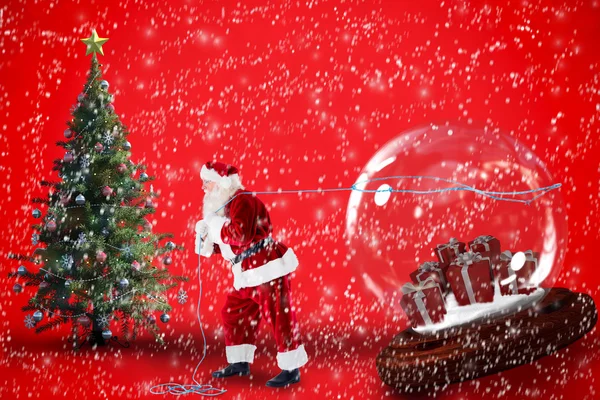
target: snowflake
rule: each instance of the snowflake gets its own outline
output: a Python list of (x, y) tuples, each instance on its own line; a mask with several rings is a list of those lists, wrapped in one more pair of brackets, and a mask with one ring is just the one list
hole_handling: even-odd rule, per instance
[(121, 249), (123, 253), (123, 256), (128, 258), (133, 256), (133, 254), (130, 246), (126, 245)]
[(63, 255), (61, 258), (61, 264), (64, 269), (69, 270), (72, 268), (73, 264), (74, 261), (72, 256), (70, 255)]
[(185, 290), (181, 289), (178, 293), (178, 296), (177, 296), (179, 304), (184, 304), (187, 302), (188, 296)]
[(83, 169), (88, 169), (90, 166), (91, 162), (89, 154), (85, 154), (80, 160), (80, 167)]
[(32, 233), (32, 237), (31, 240), (33, 245), (37, 245), (39, 242), (39, 235), (34, 233), (33, 235)]
[(32, 315), (27, 315), (25, 318), (24, 323), (25, 321), (25, 325), (28, 329), (32, 329), (35, 325), (36, 323)]
[(112, 145), (114, 141), (114, 137), (112, 133), (107, 131), (104, 135), (103, 138), (103, 140), (105, 144), (107, 147)]
[(76, 246), (79, 247), (80, 247), (87, 242), (87, 239), (85, 233), (81, 232), (75, 242)]
[(97, 318), (97, 322), (99, 326), (103, 328), (108, 326), (110, 322), (110, 315), (101, 315)]

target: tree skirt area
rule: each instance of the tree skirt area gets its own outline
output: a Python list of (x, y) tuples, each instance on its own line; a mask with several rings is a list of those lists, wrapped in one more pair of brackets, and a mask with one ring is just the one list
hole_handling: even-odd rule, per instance
[[(87, 345), (76, 354), (67, 349), (71, 345), (56, 332), (41, 336), (26, 332), (21, 335), (0, 338), (4, 352), (0, 366), (0, 399), (56, 398), (66, 396), (73, 399), (104, 399), (177, 398), (173, 395), (155, 396), (148, 391), (152, 385), (169, 382), (191, 383), (191, 375), (202, 354), (202, 339), (200, 335), (187, 333), (170, 339), (167, 349), (158, 347), (151, 338), (141, 339), (128, 348), (123, 348), (116, 344), (94, 350)], [(377, 353), (393, 339), (394, 331), (387, 334), (370, 334), (353, 332), (332, 333), (317, 329), (307, 332), (305, 344), (310, 360), (302, 371), (301, 382), (286, 389), (267, 388), (264, 383), (279, 372), (275, 359), (276, 350), (272, 342), (270, 332), (262, 329), (258, 348), (250, 377), (238, 377), (221, 380), (211, 379), (210, 372), (225, 365), (225, 349), (222, 343), (209, 340), (208, 355), (198, 370), (197, 381), (228, 390), (218, 398), (233, 399), (357, 399), (408, 398), (382, 383), (377, 374), (375, 360)], [(595, 330), (571, 346), (531, 364), (468, 382), (451, 385), (442, 393), (436, 393), (438, 398), (458, 399), (471, 398), (516, 398), (593, 399), (600, 395), (596, 392), (595, 371), (600, 371), (599, 331)], [(187, 395), (194, 399), (198, 395)]]

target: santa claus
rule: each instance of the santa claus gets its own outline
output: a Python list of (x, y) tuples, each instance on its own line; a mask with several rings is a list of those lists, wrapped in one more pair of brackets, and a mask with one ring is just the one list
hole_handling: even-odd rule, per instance
[(249, 365), (254, 358), (256, 335), (262, 317), (272, 326), (278, 350), (277, 361), (282, 372), (267, 382), (267, 386), (283, 387), (300, 381), (300, 369), (307, 361), (307, 354), (301, 341), (292, 299), (290, 274), (298, 268), (298, 260), (293, 250), (272, 237), (272, 227), (269, 214), (263, 202), (251, 193), (245, 192), (236, 168), (220, 162), (207, 162), (200, 171), (205, 193), (203, 205), (203, 219), (196, 224), (196, 253), (207, 258), (217, 253), (230, 262), (234, 279), (221, 312), (225, 336), (226, 354), (229, 365), (223, 369), (213, 372), (213, 377), (220, 378), (238, 375), (250, 375)]

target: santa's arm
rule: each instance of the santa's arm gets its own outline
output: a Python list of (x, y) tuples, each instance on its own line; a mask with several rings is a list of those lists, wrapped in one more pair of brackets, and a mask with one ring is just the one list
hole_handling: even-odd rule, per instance
[(214, 243), (241, 246), (249, 244), (252, 240), (254, 236), (255, 224), (253, 223), (256, 219), (253, 205), (251, 202), (243, 200), (243, 195), (231, 201), (229, 213), (233, 217), (230, 219), (216, 215), (214, 215), (207, 221), (209, 226), (209, 235)]

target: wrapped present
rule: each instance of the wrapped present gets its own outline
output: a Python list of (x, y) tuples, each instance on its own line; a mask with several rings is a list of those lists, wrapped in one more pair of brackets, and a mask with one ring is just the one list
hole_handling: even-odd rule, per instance
[(414, 283), (421, 283), (431, 277), (439, 284), (443, 294), (446, 294), (449, 288), (445, 275), (442, 264), (433, 261), (429, 261), (420, 265), (417, 270), (409, 274), (409, 275)]
[(464, 242), (460, 242), (455, 238), (451, 238), (448, 243), (437, 245), (434, 250), (438, 258), (440, 263), (446, 267), (453, 262), (456, 257), (466, 251), (466, 245)]
[(498, 239), (492, 236), (488, 235), (481, 235), (468, 243), (470, 251), (474, 253), (480, 253), (484, 257), (489, 257), (492, 263), (492, 268), (496, 268), (499, 261), (501, 250), (500, 243)]
[(511, 265), (514, 254), (507, 250), (500, 254), (498, 267), (494, 272), (498, 281), (500, 286), (500, 290), (503, 295), (520, 294), (527, 293), (526, 289), (531, 287), (530, 280), (532, 276), (538, 267), (539, 253), (531, 250), (524, 252), (525, 256), (525, 263), (517, 269)]
[(446, 272), (446, 277), (459, 305), (466, 305), (480, 303), (492, 302), (494, 297), (494, 284), (491, 265), (489, 257), (484, 257), (479, 253), (467, 252), (459, 255), (454, 262), (450, 264)]
[(403, 295), (400, 302), (401, 306), (409, 319), (412, 327), (415, 327), (434, 324), (442, 321), (446, 313), (445, 305), (440, 286), (433, 278), (429, 278), (420, 284), (407, 283), (402, 288)]

